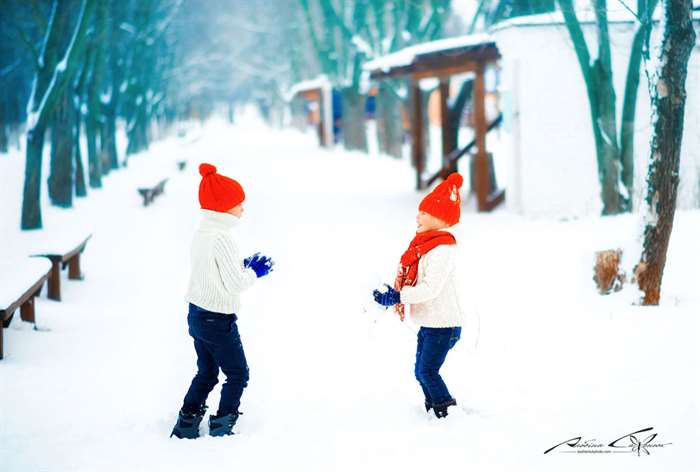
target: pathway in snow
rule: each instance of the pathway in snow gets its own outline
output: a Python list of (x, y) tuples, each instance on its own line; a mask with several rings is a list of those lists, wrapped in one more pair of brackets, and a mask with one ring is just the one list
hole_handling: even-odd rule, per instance
[[(450, 356), (443, 375), (464, 408), (443, 422), (424, 414), (419, 389), (412, 377), (415, 328), (374, 307), (368, 296), (373, 285), (392, 278), (396, 261), (413, 233), (415, 210), (421, 197), (411, 190), (413, 176), (403, 163), (353, 154), (317, 151), (311, 137), (252, 126), (233, 128), (213, 124), (195, 144), (161, 143), (148, 154), (131, 159), (131, 167), (108, 178), (104, 190), (78, 208), (82, 220), (89, 218), (96, 231), (84, 259), (85, 283), (66, 283), (63, 304), (40, 299), (38, 324), (49, 331), (11, 330), (6, 336), (7, 359), (0, 364), (0, 456), (7, 471), (122, 470), (190, 470), (194, 467), (240, 470), (425, 470), (448, 466), (453, 470), (657, 470), (663, 466), (688, 471), (700, 464), (697, 452), (700, 385), (695, 374), (700, 364), (697, 311), (700, 257), (691, 236), (700, 230), (699, 212), (685, 214), (677, 223), (667, 276), (674, 303), (654, 311), (631, 307), (623, 298), (601, 299), (591, 289), (589, 262), (590, 252), (624, 237), (635, 227), (632, 219), (592, 220), (564, 224), (545, 221), (528, 222), (506, 214), (464, 216), (461, 229), (462, 277), (472, 328), (480, 318), (479, 346), (474, 353), (473, 328)], [(247, 193), (244, 220), (236, 232), (243, 253), (266, 252), (276, 260), (276, 271), (245, 294), (239, 326), (252, 372), (235, 438), (180, 441), (166, 439), (194, 370), (194, 354), (186, 326), (186, 305), (182, 299), (187, 279), (189, 239), (198, 219), (196, 163), (209, 161), (242, 183)], [(603, 441), (653, 425), (663, 441), (675, 443), (643, 459), (624, 454), (590, 457), (543, 453), (546, 448), (577, 435)], [(162, 197), (150, 208), (141, 208), (133, 179), (160, 179), (183, 156), (191, 162), (186, 174), (173, 174)], [(210, 410), (217, 407), (218, 387), (209, 399)], [(47, 221), (61, 224), (54, 211)]]

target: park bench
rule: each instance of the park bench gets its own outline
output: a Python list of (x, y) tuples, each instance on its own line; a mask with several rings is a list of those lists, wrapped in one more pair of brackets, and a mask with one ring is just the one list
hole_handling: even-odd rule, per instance
[(34, 299), (40, 293), (45, 282), (48, 278), (51, 270), (51, 263), (45, 259), (31, 258), (27, 257), (19, 259), (15, 259), (3, 257), (2, 265), (0, 267), (0, 360), (4, 356), (3, 345), (3, 332), (10, 324), (17, 309), (19, 308), (21, 320), (35, 324), (35, 308)]
[(143, 198), (143, 203), (144, 207), (150, 205), (156, 197), (164, 192), (165, 183), (169, 180), (167, 178), (160, 181), (159, 183), (152, 187), (144, 187), (138, 188), (138, 192), (140, 193)]
[(91, 234), (84, 238), (76, 238), (55, 246), (49, 250), (42, 250), (34, 252), (31, 256), (48, 258), (52, 265), (48, 281), (48, 298), (57, 301), (61, 301), (61, 270), (68, 267), (68, 278), (71, 280), (82, 280), (83, 277), (80, 266), (80, 257), (92, 235)]

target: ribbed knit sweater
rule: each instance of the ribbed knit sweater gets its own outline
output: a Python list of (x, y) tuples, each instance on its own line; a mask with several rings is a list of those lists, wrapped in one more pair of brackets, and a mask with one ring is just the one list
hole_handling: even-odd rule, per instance
[(254, 283), (257, 277), (252, 269), (244, 268), (237, 246), (233, 238), (232, 230), (239, 220), (235, 215), (208, 210), (201, 210), (203, 218), (193, 237), (191, 248), (191, 270), (186, 300), (206, 310), (224, 314), (239, 313), (241, 305), (240, 294)]
[(456, 270), (457, 245), (440, 245), (430, 251), (419, 260), (417, 282), (415, 286), (404, 286), (400, 291), (401, 302), (410, 307), (411, 319), (419, 326), (436, 328), (457, 327), (462, 325), (464, 317), (459, 297)]

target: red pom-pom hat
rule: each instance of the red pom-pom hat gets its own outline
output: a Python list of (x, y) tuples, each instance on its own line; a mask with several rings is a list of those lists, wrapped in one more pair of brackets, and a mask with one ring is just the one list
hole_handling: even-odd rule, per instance
[(444, 221), (451, 226), (459, 222), (461, 211), (461, 200), (459, 191), (463, 183), (463, 177), (458, 173), (452, 173), (431, 192), (422, 200), (418, 209)]
[(202, 177), (199, 188), (199, 199), (201, 208), (221, 212), (227, 212), (241, 203), (245, 200), (245, 194), (241, 185), (235, 180), (217, 173), (216, 167), (207, 163), (202, 163), (199, 167), (199, 171)]

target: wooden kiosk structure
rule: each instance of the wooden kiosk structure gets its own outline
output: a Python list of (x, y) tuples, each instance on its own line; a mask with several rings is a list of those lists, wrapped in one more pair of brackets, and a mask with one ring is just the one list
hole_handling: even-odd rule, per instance
[[(390, 78), (410, 77), (412, 101), (411, 126), (412, 159), (416, 169), (416, 186), (419, 190), (427, 187), (439, 178), (446, 178), (449, 173), (456, 170), (458, 160), (469, 152), (472, 157), (473, 165), (472, 187), (476, 194), (478, 211), (489, 211), (505, 200), (505, 191), (494, 188), (492, 161), (486, 147), (486, 133), (500, 124), (501, 116), (489, 124), (486, 117), (484, 72), (487, 66), (499, 60), (501, 56), (494, 40), (487, 35), (471, 35), (419, 44), (369, 62), (364, 66), (371, 79), (378, 80)], [(451, 131), (448, 121), (448, 103), (450, 76), (469, 72), (475, 73), (473, 96), (473, 115), (475, 139), (462, 149), (451, 149), (449, 135)], [(439, 79), (442, 138), (442, 169), (425, 181), (423, 177), (426, 159), (423, 104), (419, 82), (429, 78)], [(475, 147), (476, 152), (470, 152)]]
[(292, 86), (286, 94), (287, 101), (291, 103), (294, 100), (302, 99), (315, 104), (315, 109), (318, 115), (313, 118), (316, 122), (320, 146), (323, 147), (332, 147), (334, 143), (333, 134), (333, 118), (332, 95), (332, 87), (330, 82), (324, 74), (314, 79), (298, 83)]

